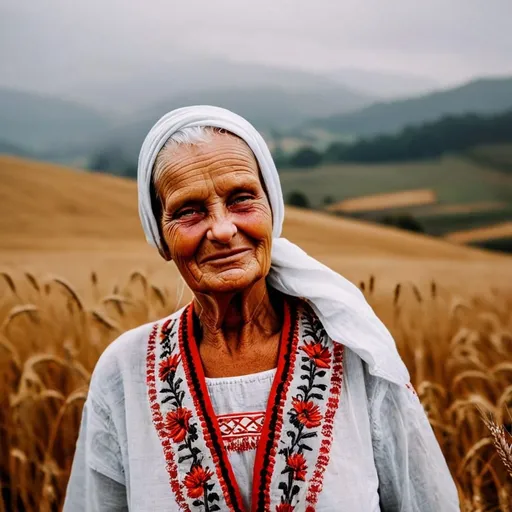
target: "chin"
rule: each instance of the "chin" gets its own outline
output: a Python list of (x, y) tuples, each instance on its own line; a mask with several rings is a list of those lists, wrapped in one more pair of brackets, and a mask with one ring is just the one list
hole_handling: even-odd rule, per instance
[(230, 269), (223, 272), (216, 276), (208, 287), (212, 293), (238, 293), (248, 288), (256, 282), (260, 280), (262, 276), (258, 273), (250, 272), (245, 269)]

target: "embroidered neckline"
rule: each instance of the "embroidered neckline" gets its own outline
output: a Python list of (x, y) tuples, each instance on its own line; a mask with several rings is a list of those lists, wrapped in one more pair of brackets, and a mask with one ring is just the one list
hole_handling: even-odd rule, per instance
[(218, 385), (242, 385), (249, 384), (255, 382), (262, 382), (272, 380), (275, 376), (277, 368), (273, 368), (273, 369), (261, 371), (256, 373), (237, 376), (227, 377), (223, 377), (215, 378), (205, 377), (207, 387), (214, 387)]
[(227, 451), (245, 452), (257, 448), (266, 414), (264, 410), (257, 412), (246, 412), (218, 415), (217, 419), (225, 447)]
[(154, 327), (148, 342), (147, 369), (148, 394), (154, 424), (162, 445), (171, 487), (178, 504), (183, 510), (213, 512), (224, 510), (239, 512), (244, 511), (244, 504), (227, 454), (228, 450), (256, 449), (252, 493), (251, 511), (291, 512), (301, 510), (313, 512), (322, 489), (323, 476), (329, 462), (334, 416), (338, 408), (342, 385), (343, 364), (343, 346), (329, 339), (317, 317), (307, 305), (292, 300), (285, 303), (284, 316), (277, 367), (265, 412), (247, 413), (257, 419), (250, 433), (235, 428), (234, 415), (215, 416), (210, 398), (194, 333), (193, 306), (189, 305), (180, 315), (174, 315)]

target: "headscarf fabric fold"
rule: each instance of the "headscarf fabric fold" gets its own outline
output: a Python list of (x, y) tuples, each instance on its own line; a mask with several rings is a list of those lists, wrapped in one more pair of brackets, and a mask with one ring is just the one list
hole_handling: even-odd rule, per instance
[(284, 202), (278, 173), (269, 149), (259, 132), (244, 118), (226, 109), (210, 106), (191, 106), (172, 111), (163, 116), (148, 133), (140, 151), (137, 174), (139, 214), (147, 242), (162, 251), (162, 243), (151, 203), (151, 185), (153, 168), (158, 154), (172, 135), (186, 127), (210, 127), (223, 129), (236, 135), (245, 141), (255, 155), (266, 187), (273, 216), (273, 234), (271, 267), (268, 278), (269, 285), (284, 294), (305, 299), (317, 314), (326, 331), (333, 340), (343, 344), (359, 355), (368, 365), (371, 374), (398, 384), (406, 384), (409, 380), (408, 371), (398, 353), (395, 342), (387, 329), (374, 312), (359, 289), (354, 284), (308, 255), (296, 245), (281, 236), (284, 214)]

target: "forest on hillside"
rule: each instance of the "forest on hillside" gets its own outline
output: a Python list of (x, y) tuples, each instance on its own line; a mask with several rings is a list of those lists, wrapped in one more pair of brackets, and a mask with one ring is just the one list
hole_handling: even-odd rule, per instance
[(334, 142), (323, 153), (311, 147), (304, 147), (287, 156), (278, 151), (278, 167), (310, 168), (325, 163), (373, 163), (411, 161), (436, 158), (444, 154), (462, 152), (474, 147), (489, 144), (500, 144), (512, 142), (512, 110), (496, 115), (490, 116), (486, 115), (470, 114), (446, 116), (436, 121), (407, 127), (396, 135), (382, 135), (360, 139), (352, 143)]

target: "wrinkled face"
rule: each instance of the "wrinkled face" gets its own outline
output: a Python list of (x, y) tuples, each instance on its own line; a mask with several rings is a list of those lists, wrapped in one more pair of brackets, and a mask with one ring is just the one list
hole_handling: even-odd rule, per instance
[(193, 292), (210, 293), (239, 292), (267, 275), (270, 268), (272, 233), (272, 218), (271, 209), (260, 178), (257, 162), (251, 150), (243, 141), (232, 135), (215, 133), (210, 141), (193, 146), (187, 145), (178, 146), (169, 158), (162, 174), (155, 186), (162, 203), (163, 212), (161, 222), (162, 234), (167, 246), (167, 257), (175, 262), (181, 274)]

